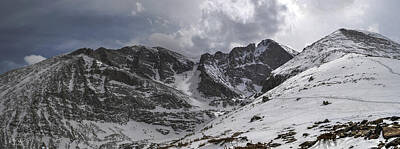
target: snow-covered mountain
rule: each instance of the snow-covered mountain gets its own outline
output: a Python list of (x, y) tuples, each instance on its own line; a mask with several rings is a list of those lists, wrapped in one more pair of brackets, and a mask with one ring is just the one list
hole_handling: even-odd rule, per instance
[(270, 76), (264, 81), (263, 88), (264, 92), (269, 90), (273, 88), (281, 83), (288, 78), (297, 74), (309, 68), (317, 66), (337, 59), (349, 53), (356, 53), (371, 56), (386, 57), (396, 59), (400, 59), (400, 44), (397, 43), (379, 34), (366, 31), (353, 30), (343, 29), (339, 29), (331, 34), (306, 47), (300, 54), (272, 72)]
[(128, 47), (117, 50), (110, 50), (102, 48), (96, 50), (86, 49), (81, 49), (66, 55), (58, 56), (30, 66), (5, 73), (0, 76), (0, 91), (1, 107), (0, 122), (2, 145), (9, 145), (24, 146), (30, 148), (36, 148), (43, 140), (48, 146), (60, 148), (64, 147), (75, 148), (75, 146), (94, 148), (124, 143), (130, 143), (137, 140), (156, 140), (179, 135), (179, 133), (194, 130), (198, 125), (215, 116), (210, 111), (197, 108), (193, 106), (191, 98), (186, 94), (170, 86), (175, 80), (176, 74), (194, 70), (194, 63), (177, 53), (161, 48), (148, 48), (140, 46)]
[[(57, 56), (33, 65), (14, 70), (0, 75), (0, 148), (12, 148), (16, 147), (37, 148), (44, 146), (52, 148), (110, 148), (125, 147), (129, 148), (142, 147), (157, 147), (158, 143), (181, 137), (192, 132), (217, 116), (238, 106), (241, 101), (231, 99), (242, 97), (261, 90), (261, 80), (265, 79), (268, 73), (294, 57), (273, 40), (264, 40), (257, 47), (253, 44), (247, 47), (234, 48), (230, 54), (216, 53), (210, 61), (206, 60), (207, 54), (203, 55), (201, 62), (193, 62), (181, 54), (159, 47), (152, 48), (141, 46), (126, 47), (116, 50), (101, 48), (95, 50), (89, 49), (80, 49), (65, 55)], [(205, 91), (215, 87), (221, 87), (233, 92), (231, 96), (220, 90)], [(212, 68), (208, 64), (214, 63), (219, 54), (224, 56), (218, 59), (219, 63)], [(221, 80), (226, 80), (233, 85), (225, 86)], [(217, 68), (221, 74), (210, 75)], [(214, 101), (224, 101), (224, 108)], [(254, 70), (259, 74), (247, 73)], [(247, 72), (243, 74), (234, 74), (242, 71)], [(241, 78), (246, 82), (235, 81)]]
[(272, 76), (283, 76), (281, 81), (250, 104), (219, 117), (212, 121), (192, 135), (184, 137), (177, 143), (173, 142), (166, 146), (182, 148), (315, 148), (355, 148), (359, 149), (374, 148), (391, 148), (400, 146), (400, 128), (399, 124), (400, 104), (400, 45), (378, 34), (362, 31), (340, 29), (316, 42), (306, 48), (294, 58), (272, 72)]

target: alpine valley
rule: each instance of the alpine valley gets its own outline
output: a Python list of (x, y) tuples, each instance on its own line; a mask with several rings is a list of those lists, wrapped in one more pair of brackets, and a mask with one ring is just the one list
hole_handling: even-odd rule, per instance
[(231, 148), (243, 149), (258, 148), (303, 148), (394, 148), (400, 146), (400, 44), (376, 33), (358, 30), (340, 29), (304, 48), (300, 53), (271, 39), (263, 40), (257, 44), (252, 43), (244, 47), (235, 47), (228, 53), (219, 52), (202, 54), (199, 59), (192, 59), (171, 50), (160, 47), (133, 46), (116, 49), (99, 48), (95, 50), (85, 48), (51, 58), (32, 65), (10, 71), (0, 75), (0, 148), (75, 148), (127, 149), (136, 148)]

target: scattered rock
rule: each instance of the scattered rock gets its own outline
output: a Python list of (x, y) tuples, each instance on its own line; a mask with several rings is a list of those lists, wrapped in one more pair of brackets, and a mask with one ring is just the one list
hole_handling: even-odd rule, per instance
[(371, 139), (375, 139), (379, 138), (380, 134), (381, 134), (382, 128), (380, 125), (376, 125), (378, 126), (375, 126), (374, 130), (371, 130), (369, 134), (366, 135), (367, 138)]
[(378, 119), (373, 121), (368, 122), (371, 124), (375, 124), (375, 125), (383, 122), (383, 118), (380, 118), (382, 119)]
[(332, 104), (328, 101), (323, 101), (322, 105), (327, 105)]
[(269, 97), (265, 96), (263, 96), (262, 101), (262, 102), (266, 102), (271, 100)]
[(280, 139), (281, 139), (286, 143), (291, 143), (297, 141), (297, 139), (293, 136), (297, 134), (293, 129), (289, 129), (291, 130), (288, 130), (288, 132), (280, 134), (275, 138), (275, 140)]
[(333, 133), (324, 133), (326, 134), (322, 134), (319, 136), (317, 138), (318, 142), (320, 140), (325, 140), (323, 141), (328, 140), (336, 140), (336, 135)]
[(320, 121), (313, 123), (315, 124), (320, 124), (327, 123), (331, 122), (327, 119), (323, 120), (325, 121)]
[(251, 118), (250, 122), (252, 122), (262, 119), (260, 116), (255, 115)]
[(244, 133), (245, 132), (235, 132), (234, 135), (233, 133), (231, 137), (236, 137)]
[(301, 149), (306, 149), (311, 147), (318, 141), (307, 141), (299, 145)]
[(359, 124), (366, 124), (368, 121), (369, 120), (364, 120)]
[(215, 139), (208, 140), (208, 143), (218, 144), (222, 143), (223, 144), (230, 142), (231, 142), (237, 139), (238, 138), (228, 137), (227, 138), (223, 138)]
[(314, 80), (313, 76), (311, 76), (308, 80), (308, 82), (310, 82)]
[(307, 127), (307, 129), (311, 129), (319, 126), (317, 125), (319, 124), (314, 124), (314, 125)]
[(385, 146), (385, 142), (384, 144), (381, 140), (379, 144), (378, 143), (378, 148), (383, 148)]
[(166, 135), (170, 133), (170, 130), (164, 129), (157, 129), (155, 130), (161, 133), (161, 134)]
[(236, 149), (270, 149), (270, 148), (267, 144), (258, 142), (257, 144), (247, 143), (245, 147), (233, 147)]
[(184, 147), (189, 145), (188, 141), (187, 143), (186, 141), (185, 143), (179, 142), (177, 146), (178, 147)]
[(400, 119), (400, 117), (396, 116), (393, 116), (389, 118), (391, 121), (396, 121)]
[[(310, 129), (312, 128), (319, 127), (316, 129), (323, 129), (320, 131), (326, 131), (326, 133), (319, 135), (315, 141), (310, 141), (300, 144), (300, 148), (304, 149), (309, 147), (313, 145), (318, 141), (335, 140), (338, 138), (354, 137), (352, 138), (364, 137), (364, 139), (378, 139), (382, 133), (386, 140), (395, 138), (394, 139), (385, 145), (385, 143), (381, 142), (372, 148), (380, 149), (384, 147), (388, 148), (391, 147), (400, 145), (400, 127), (397, 122), (397, 116), (392, 116), (394, 117), (389, 117), (377, 119), (372, 121), (364, 120), (360, 122), (352, 122), (352, 121), (345, 123), (338, 123), (335, 125), (329, 125), (329, 124), (318, 127), (319, 124), (330, 122), (327, 120), (316, 122), (311, 126), (306, 128)], [(388, 122), (383, 120), (390, 120), (393, 122)], [(349, 147), (354, 149), (354, 146)]]
[(279, 143), (272, 143), (268, 145), (271, 147), (277, 147), (282, 145)]
[(385, 145), (386, 148), (389, 148), (393, 146), (395, 147), (399, 145), (400, 145), (400, 138), (396, 138), (396, 139), (390, 142)]
[[(331, 122), (327, 119), (323, 120), (325, 121), (319, 121), (315, 122), (312, 126), (307, 127), (307, 129), (310, 129), (318, 127), (319, 125), (324, 123), (328, 123)], [(319, 128), (329, 128), (332, 126), (322, 126)]]

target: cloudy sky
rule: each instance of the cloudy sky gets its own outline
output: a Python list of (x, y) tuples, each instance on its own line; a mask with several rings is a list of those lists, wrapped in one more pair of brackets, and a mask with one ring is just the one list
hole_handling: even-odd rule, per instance
[(400, 16), (400, 1), (396, 0), (111, 0), (42, 0), (38, 1), (28, 0), (0, 0), (0, 73), (19, 67), (29, 65), (50, 57), (75, 50), (82, 47), (96, 48), (100, 47), (115, 48), (138, 44), (149, 46), (162, 46), (185, 54), (189, 56), (197, 56), (205, 52), (223, 51), (227, 53), (232, 47), (246, 45), (252, 42), (258, 42), (263, 39), (270, 38), (290, 46), (299, 51), (307, 45), (340, 28), (360, 29), (378, 32), (398, 42), (400, 41)]

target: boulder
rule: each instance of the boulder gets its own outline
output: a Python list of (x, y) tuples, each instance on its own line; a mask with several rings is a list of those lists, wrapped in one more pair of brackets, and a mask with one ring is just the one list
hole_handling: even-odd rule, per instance
[(400, 137), (400, 130), (399, 128), (385, 127), (383, 129), (383, 136), (386, 140), (387, 139), (395, 137)]
[(322, 105), (328, 105), (332, 103), (328, 101), (323, 101)]
[(251, 118), (250, 122), (254, 122), (254, 121), (262, 119), (260, 116), (255, 115)]
[(299, 145), (301, 149), (306, 149), (311, 147), (318, 141), (307, 141)]

